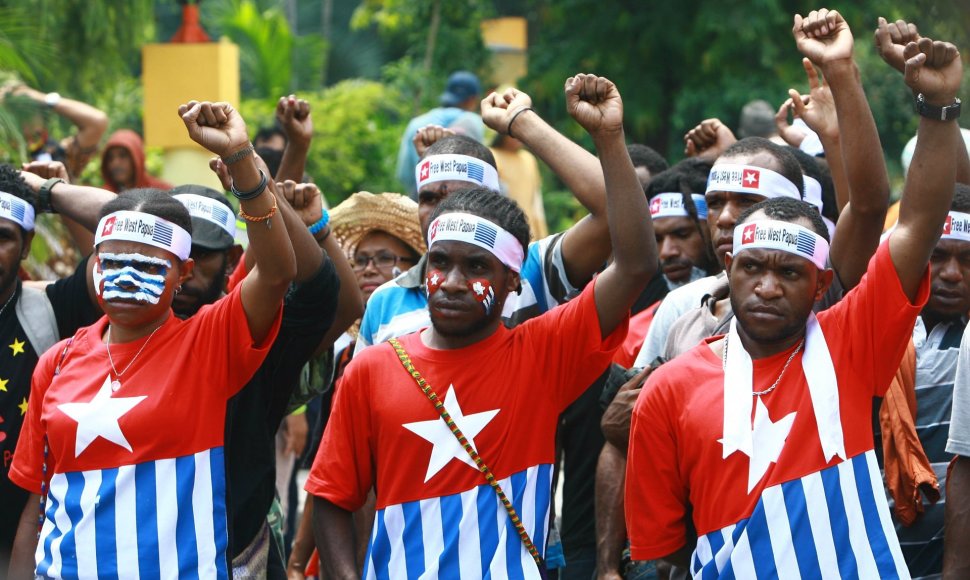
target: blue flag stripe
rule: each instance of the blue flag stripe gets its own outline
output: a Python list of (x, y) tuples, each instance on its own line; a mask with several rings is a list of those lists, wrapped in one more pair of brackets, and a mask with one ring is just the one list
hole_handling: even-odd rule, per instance
[(98, 492), (99, 501), (95, 509), (96, 549), (99, 578), (118, 578), (117, 561), (117, 552), (114, 545), (116, 516), (115, 503), (115, 484), (119, 470), (115, 468), (102, 470), (101, 475), (102, 479)]
[(782, 491), (791, 527), (801, 531), (793, 537), (796, 559), (798, 563), (801, 576), (807, 578), (821, 578), (822, 574), (819, 564), (819, 559), (808, 515), (808, 508), (801, 479), (782, 484)]

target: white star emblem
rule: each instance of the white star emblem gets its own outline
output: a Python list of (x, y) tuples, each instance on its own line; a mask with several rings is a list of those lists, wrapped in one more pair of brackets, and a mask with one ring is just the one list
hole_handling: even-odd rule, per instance
[(771, 421), (766, 407), (759, 396), (757, 400), (752, 435), (752, 453), (749, 460), (748, 493), (750, 493), (757, 483), (761, 481), (771, 463), (776, 463), (784, 446), (791, 429), (796, 413), (792, 412), (776, 422)]
[[(401, 426), (433, 444), (431, 455), (424, 482), (426, 483), (453, 459), (457, 459), (478, 470), (476, 465), (441, 417), (431, 420), (404, 424)], [(470, 445), (476, 450), (474, 439), (497, 414), (499, 409), (464, 415), (455, 394), (453, 384), (449, 386), (444, 398), (444, 405), (452, 419), (465, 436)]]
[(754, 174), (749, 172), (745, 172), (744, 176), (744, 180), (750, 185), (750, 184), (755, 182), (756, 181), (755, 176)]
[(482, 284), (481, 282), (475, 282), (472, 287), (476, 294), (480, 295), (480, 296), (484, 294), (485, 290), (485, 288)]
[(112, 398), (111, 380), (109, 374), (93, 399), (86, 403), (66, 403), (58, 405), (59, 409), (78, 423), (75, 454), (76, 458), (99, 436), (126, 449), (131, 453), (131, 447), (120, 428), (118, 419), (144, 400), (147, 396), (125, 397)]

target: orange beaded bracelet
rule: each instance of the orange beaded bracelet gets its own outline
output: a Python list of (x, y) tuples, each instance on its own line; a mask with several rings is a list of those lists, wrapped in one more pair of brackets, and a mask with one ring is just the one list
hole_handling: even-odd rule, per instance
[(251, 216), (244, 211), (240, 205), (239, 216), (245, 220), (245, 221), (254, 223), (265, 222), (269, 229), (271, 226), (271, 218), (274, 217), (278, 209), (277, 200), (274, 194), (270, 194), (273, 200), (273, 204), (270, 210), (264, 216)]

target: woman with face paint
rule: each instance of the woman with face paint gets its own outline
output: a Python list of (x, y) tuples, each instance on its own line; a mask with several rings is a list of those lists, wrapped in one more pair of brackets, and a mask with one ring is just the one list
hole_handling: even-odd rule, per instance
[(267, 177), (256, 168), (243, 119), (228, 103), (189, 103), (178, 110), (193, 140), (223, 158), (233, 178), (233, 193), (240, 199), (240, 215), (249, 222), (250, 249), (257, 265), (236, 290), (185, 321), (172, 315), (172, 299), (192, 270), (190, 217), (183, 204), (159, 190), (144, 189), (125, 192), (104, 207), (95, 240), (95, 285), (105, 317), (46, 352), (36, 367), (23, 431), (10, 472), (12, 481), (38, 495), (25, 509), (17, 536), (11, 572), (29, 577), (182, 577), (226, 578), (228, 571), (224, 450), (226, 401), (243, 387), (262, 362), (278, 331), (283, 297), (297, 268), (283, 219), (274, 219), (278, 205)]

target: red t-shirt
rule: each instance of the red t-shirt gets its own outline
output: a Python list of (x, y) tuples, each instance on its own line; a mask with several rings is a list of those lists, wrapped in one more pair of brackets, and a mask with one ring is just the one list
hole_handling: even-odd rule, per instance
[(20, 486), (39, 494), (42, 474), (44, 435), (49, 439), (48, 473), (64, 473), (100, 469), (183, 456), (223, 445), (226, 401), (243, 387), (262, 363), (279, 329), (281, 315), (262, 345), (253, 345), (239, 290), (235, 291), (185, 321), (171, 315), (126, 372), (124, 370), (148, 338), (110, 346), (116, 368), (123, 371), (118, 391), (107, 391), (112, 399), (124, 398), (134, 405), (117, 418), (117, 426), (131, 450), (102, 436), (96, 436), (77, 454), (79, 422), (63, 410), (63, 405), (91, 402), (101, 391), (106, 381), (114, 378), (102, 337), (108, 322), (107, 316), (77, 332), (61, 365), (60, 375), (53, 376), (67, 341), (61, 341), (42, 356), (33, 375), (28, 411), (9, 477)]
[(661, 301), (657, 301), (635, 315), (631, 316), (627, 336), (620, 348), (616, 352), (613, 362), (625, 368), (631, 368), (635, 361), (640, 350), (658, 307)]
[[(603, 372), (626, 333), (626, 323), (603, 341), (601, 337), (592, 283), (578, 298), (510, 330), (502, 326), (489, 338), (463, 349), (438, 350), (425, 347), (418, 332), (400, 338), (418, 371), (428, 381), (453, 416), (462, 415), (458, 422), (498, 479), (534, 466), (554, 462), (554, 438), (559, 414)], [(376, 484), (378, 509), (394, 504), (457, 493), (485, 483), (482, 474), (457, 453), (443, 465), (428, 464), (432, 450), (455, 439), (450, 431), (437, 433), (436, 444), (415, 433), (444, 423), (433, 406), (404, 368), (389, 343), (366, 348), (348, 366), (337, 392), (332, 414), (305, 489), (351, 511), (361, 507), (370, 488)]]
[[(769, 464), (761, 479), (748, 494), (749, 457), (738, 451), (722, 459), (724, 376), (722, 361), (708, 346), (715, 337), (659, 368), (650, 377), (634, 408), (626, 483), (626, 517), (634, 560), (653, 559), (674, 552), (685, 544), (688, 507), (693, 508), (692, 519), (700, 537), (730, 527), (753, 515), (767, 488), (806, 477), (843, 462), (836, 455), (829, 463), (824, 459), (811, 399), (801, 364), (801, 353), (794, 358), (776, 390), (760, 398), (767, 409), (770, 421), (777, 425), (795, 413), (787, 439), (775, 434), (770, 445), (782, 444), (777, 460)], [(929, 276), (923, 281), (914, 304), (904, 295), (886, 244), (882, 244), (870, 262), (866, 276), (841, 302), (817, 316), (830, 351), (837, 377), (841, 421), (848, 460), (873, 450), (871, 414), (873, 397), (884, 395), (909, 341), (915, 320), (929, 294)], [(768, 389), (776, 380), (793, 349), (753, 362), (754, 391)], [(795, 516), (790, 512), (783, 526), (796, 526)]]

